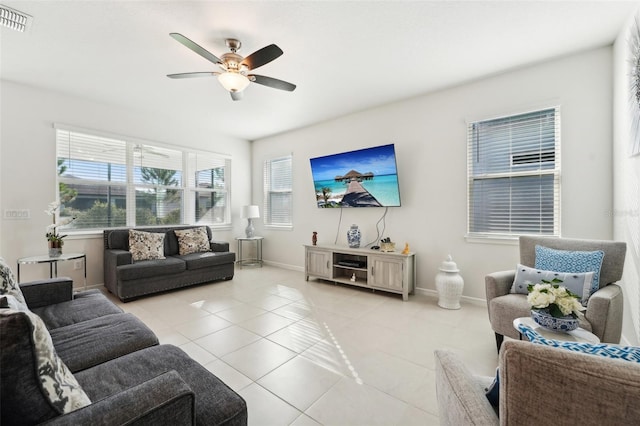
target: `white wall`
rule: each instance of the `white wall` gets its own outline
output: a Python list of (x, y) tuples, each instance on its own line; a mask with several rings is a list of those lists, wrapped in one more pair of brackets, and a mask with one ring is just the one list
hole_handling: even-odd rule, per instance
[[(0, 80), (1, 105), (0, 119), (0, 213), (7, 209), (31, 209), (31, 220), (0, 220), (0, 254), (13, 266), (19, 257), (46, 253), (45, 228), (51, 219), (43, 212), (47, 205), (54, 200), (56, 187), (55, 136), (53, 122), (170, 144), (232, 155), (232, 212), (234, 229), (216, 233), (215, 237), (230, 241), (242, 231), (242, 222), (239, 218), (240, 207), (250, 202), (250, 154), (251, 146), (249, 142), (216, 134), (216, 120), (206, 123), (193, 123), (186, 117), (162, 117), (85, 100)], [(66, 252), (83, 252), (87, 253), (88, 285), (103, 284), (103, 245), (101, 235), (90, 237), (67, 237), (64, 248)], [(30, 265), (21, 267), (23, 280), (41, 278), (49, 274), (46, 266)], [(60, 263), (59, 275), (72, 276), (76, 284), (83, 281), (81, 271), (73, 270), (72, 262)]]
[(613, 214), (614, 226), (614, 239), (627, 242), (627, 254), (622, 282), (625, 296), (625, 307), (623, 329), (623, 335), (633, 344), (640, 345), (640, 155), (630, 156), (629, 146), (631, 142), (631, 114), (639, 114), (637, 108), (630, 108), (629, 99), (636, 99), (631, 95), (630, 80), (631, 48), (629, 44), (632, 17), (621, 32), (614, 46), (614, 102), (613, 106), (614, 154), (613, 162), (614, 194)]
[[(338, 225), (340, 209), (317, 209), (308, 158), (395, 142), (402, 203), (402, 207), (388, 209), (385, 234), (402, 247), (406, 241), (417, 254), (419, 288), (435, 290), (434, 277), (449, 252), (458, 264), (465, 282), (464, 296), (484, 299), (484, 275), (493, 271), (513, 269), (518, 261), (518, 249), (516, 244), (474, 243), (466, 241), (466, 121), (522, 112), (533, 108), (561, 104), (562, 119), (562, 236), (570, 237), (610, 239), (613, 235), (610, 211), (612, 204), (611, 101), (612, 79), (612, 47), (604, 47), (396, 103), (254, 142), (252, 151), (254, 175), (252, 185), (254, 202), (261, 205), (263, 198), (260, 172), (264, 160), (293, 152), (294, 164), (294, 231), (267, 230), (258, 220), (257, 233), (265, 236), (264, 257), (266, 261), (298, 268), (304, 267), (303, 244), (310, 244), (312, 231), (318, 231), (319, 244), (333, 243), (337, 232), (338, 244), (346, 245), (346, 231), (351, 223), (359, 224), (365, 242), (376, 236), (375, 225), (384, 209), (345, 209), (339, 230)], [(346, 94), (336, 94), (336, 103)]]

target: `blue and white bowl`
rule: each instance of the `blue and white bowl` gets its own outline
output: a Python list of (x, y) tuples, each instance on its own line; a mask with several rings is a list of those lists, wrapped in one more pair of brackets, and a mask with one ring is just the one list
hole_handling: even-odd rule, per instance
[(577, 329), (579, 325), (579, 320), (570, 316), (559, 318), (553, 317), (547, 312), (539, 310), (531, 310), (531, 316), (535, 322), (541, 326), (553, 331), (560, 332), (568, 332)]

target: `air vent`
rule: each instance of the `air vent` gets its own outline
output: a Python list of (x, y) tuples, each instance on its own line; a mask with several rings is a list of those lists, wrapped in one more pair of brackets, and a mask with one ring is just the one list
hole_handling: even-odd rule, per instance
[(526, 153), (514, 154), (511, 156), (512, 166), (522, 165), (526, 165), (544, 163), (555, 162), (555, 150), (545, 150), (547, 151), (526, 152)]
[(0, 25), (21, 32), (27, 31), (30, 27), (32, 21), (32, 17), (24, 13), (0, 4)]

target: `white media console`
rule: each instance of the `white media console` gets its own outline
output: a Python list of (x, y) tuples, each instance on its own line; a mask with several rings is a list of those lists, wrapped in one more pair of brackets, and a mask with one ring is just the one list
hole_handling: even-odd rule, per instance
[(408, 295), (414, 292), (416, 274), (415, 253), (403, 254), (399, 252), (383, 252), (376, 250), (326, 245), (305, 245), (305, 273), (307, 281), (311, 277), (378, 290), (402, 294), (404, 301), (408, 300)]

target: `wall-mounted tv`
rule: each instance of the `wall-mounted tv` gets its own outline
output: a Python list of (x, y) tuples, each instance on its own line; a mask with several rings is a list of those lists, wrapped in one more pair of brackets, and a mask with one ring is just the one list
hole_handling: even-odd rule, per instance
[(394, 144), (385, 145), (320, 157), (310, 159), (311, 169), (318, 208), (349, 207), (397, 207), (401, 206)]

